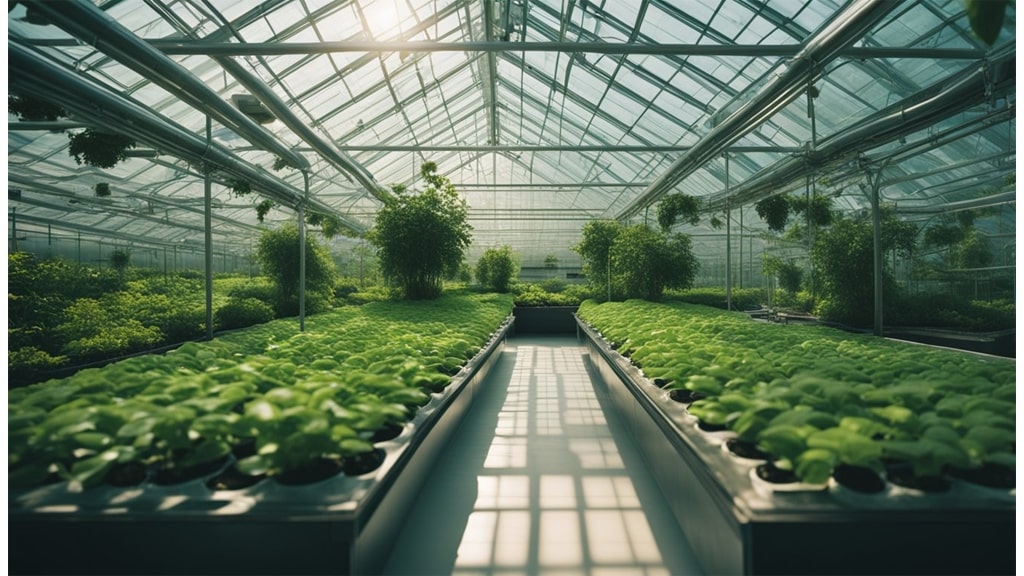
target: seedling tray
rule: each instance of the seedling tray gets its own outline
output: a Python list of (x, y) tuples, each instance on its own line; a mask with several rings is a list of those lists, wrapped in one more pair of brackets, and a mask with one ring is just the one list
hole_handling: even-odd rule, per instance
[(730, 432), (704, 432), (685, 408), (647, 378), (586, 323), (577, 318), (578, 334), (585, 339), (591, 363), (600, 373), (617, 408), (704, 570), (711, 574), (1012, 574), (1015, 569), (1015, 490), (996, 490), (954, 480), (949, 492), (930, 493), (889, 485), (879, 494), (858, 493), (831, 482), (826, 486), (768, 484), (751, 472), (761, 461), (737, 457), (723, 447)]
[(407, 423), (399, 437), (375, 445), (387, 454), (380, 468), (361, 476), (339, 475), (314, 484), (288, 487), (270, 478), (243, 490), (213, 491), (199, 479), (168, 487), (146, 483), (132, 488), (102, 486), (81, 492), (71, 492), (67, 483), (9, 492), (10, 568), (12, 574), (369, 574), (381, 571), (406, 515), (434, 461), (469, 408), (476, 391), (498, 359), (514, 320), (510, 316), (472, 360)]

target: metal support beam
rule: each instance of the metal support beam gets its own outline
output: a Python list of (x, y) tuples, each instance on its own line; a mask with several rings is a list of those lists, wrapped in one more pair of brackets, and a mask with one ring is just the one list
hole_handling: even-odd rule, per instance
[[(299, 277), (299, 309), (300, 331), (305, 331), (306, 293), (306, 233), (305, 210), (305, 203), (301, 203), (298, 207), (299, 245)], [(308, 200), (310, 182), (308, 171), (304, 170), (303, 175), (305, 196)]]
[[(213, 270), (212, 223), (212, 182), (209, 168), (204, 171), (204, 255), (205, 277), (205, 312), (206, 334), (207, 339), (212, 339), (214, 331), (213, 320)], [(207, 115), (206, 120), (206, 136), (208, 144), (212, 142), (212, 119)]]
[[(731, 306), (732, 286), (732, 268), (731, 259), (732, 255), (731, 248), (731, 208), (727, 202), (726, 209), (726, 290), (727, 310), (732, 310)], [(725, 166), (725, 188), (727, 192), (730, 187), (730, 169), (729, 154), (724, 154)]]
[(884, 265), (882, 251), (881, 226), (881, 218), (879, 200), (879, 193), (881, 186), (881, 174), (883, 170), (879, 169), (873, 173), (869, 170), (866, 175), (870, 188), (870, 194), (873, 231), (873, 271), (874, 309), (873, 333), (877, 336), (883, 336), (883, 269)]
[(626, 220), (636, 215), (726, 149), (730, 145), (762, 124), (806, 91), (808, 79), (817, 77), (828, 63), (839, 57), (841, 51), (848, 48), (899, 4), (882, 0), (861, 0), (850, 4), (828, 24), (809, 38), (788, 66), (729, 115), (656, 180), (654, 184), (617, 215), (618, 220)]
[[(168, 55), (252, 56), (291, 55), (337, 53), (373, 53), (404, 52), (411, 53), (456, 52), (498, 53), (507, 52), (531, 52), (645, 55), (764, 57), (787, 58), (797, 56), (802, 46), (794, 44), (767, 45), (718, 44), (579, 42), (539, 41), (526, 42), (480, 41), (457, 42), (413, 41), (338, 41), (316, 42), (251, 42), (243, 43), (150, 39), (149, 44)], [(973, 60), (984, 56), (984, 51), (976, 49), (956, 49), (905, 47), (848, 47), (839, 51), (838, 57), (854, 60), (871, 59), (944, 59)], [(37, 41), (50, 47), (60, 41)]]

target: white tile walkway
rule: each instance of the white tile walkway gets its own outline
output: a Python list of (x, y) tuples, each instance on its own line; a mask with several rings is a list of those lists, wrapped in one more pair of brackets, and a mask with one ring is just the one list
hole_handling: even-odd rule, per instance
[(655, 576), (701, 574), (700, 568), (622, 423), (617, 419), (601, 383), (595, 383), (585, 361), (585, 349), (572, 337), (511, 337), (501, 359), (451, 442), (438, 460), (393, 549), (384, 573), (426, 575), (501, 575)]

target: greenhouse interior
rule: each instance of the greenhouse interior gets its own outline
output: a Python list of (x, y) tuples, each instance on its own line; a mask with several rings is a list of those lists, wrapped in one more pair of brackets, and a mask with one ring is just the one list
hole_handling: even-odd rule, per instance
[(1015, 574), (1015, 439), (1016, 418), (1015, 1), (1003, 0), (13, 0), (8, 2), (8, 565), (11, 574)]

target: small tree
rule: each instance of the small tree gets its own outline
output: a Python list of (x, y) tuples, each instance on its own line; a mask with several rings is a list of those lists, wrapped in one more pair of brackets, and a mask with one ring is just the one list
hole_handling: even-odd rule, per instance
[(666, 288), (686, 288), (692, 285), (700, 264), (693, 254), (690, 236), (683, 234), (662, 234), (643, 224), (625, 227), (614, 221), (593, 221), (584, 226), (582, 241), (573, 249), (583, 257), (585, 270), (596, 290), (607, 285), (617, 297), (659, 300)]
[(395, 187), (395, 199), (387, 200), (376, 216), (376, 224), (369, 236), (370, 241), (377, 247), (381, 268), (385, 277), (399, 284), (408, 299), (432, 299), (441, 295), (443, 278), (456, 274), (471, 240), (471, 227), (467, 221), (467, 207), (448, 178), (437, 173), (437, 165), (427, 161), (421, 168), (421, 175), (427, 183), (426, 189), (419, 193), (407, 193), (402, 187)]
[(506, 245), (500, 248), (488, 248), (478, 261), (476, 269), (476, 277), (481, 284), (497, 292), (508, 292), (511, 281), (516, 275), (516, 260), (510, 247)]
[[(278, 316), (292, 315), (294, 305), (297, 301), (300, 282), (299, 239), (299, 229), (294, 223), (288, 223), (278, 229), (265, 231), (260, 237), (257, 248), (257, 258), (264, 273), (275, 282), (279, 295)], [(313, 292), (317, 299), (326, 299), (323, 303), (329, 302), (335, 279), (335, 270), (333, 261), (327, 248), (316, 241), (313, 236), (307, 234), (305, 250), (306, 268), (306, 287), (307, 293)]]
[(607, 286), (609, 279), (609, 254), (615, 239), (622, 230), (622, 226), (614, 220), (595, 220), (584, 224), (581, 241), (571, 249), (582, 256), (583, 262), (583, 271), (590, 283), (596, 288)]

